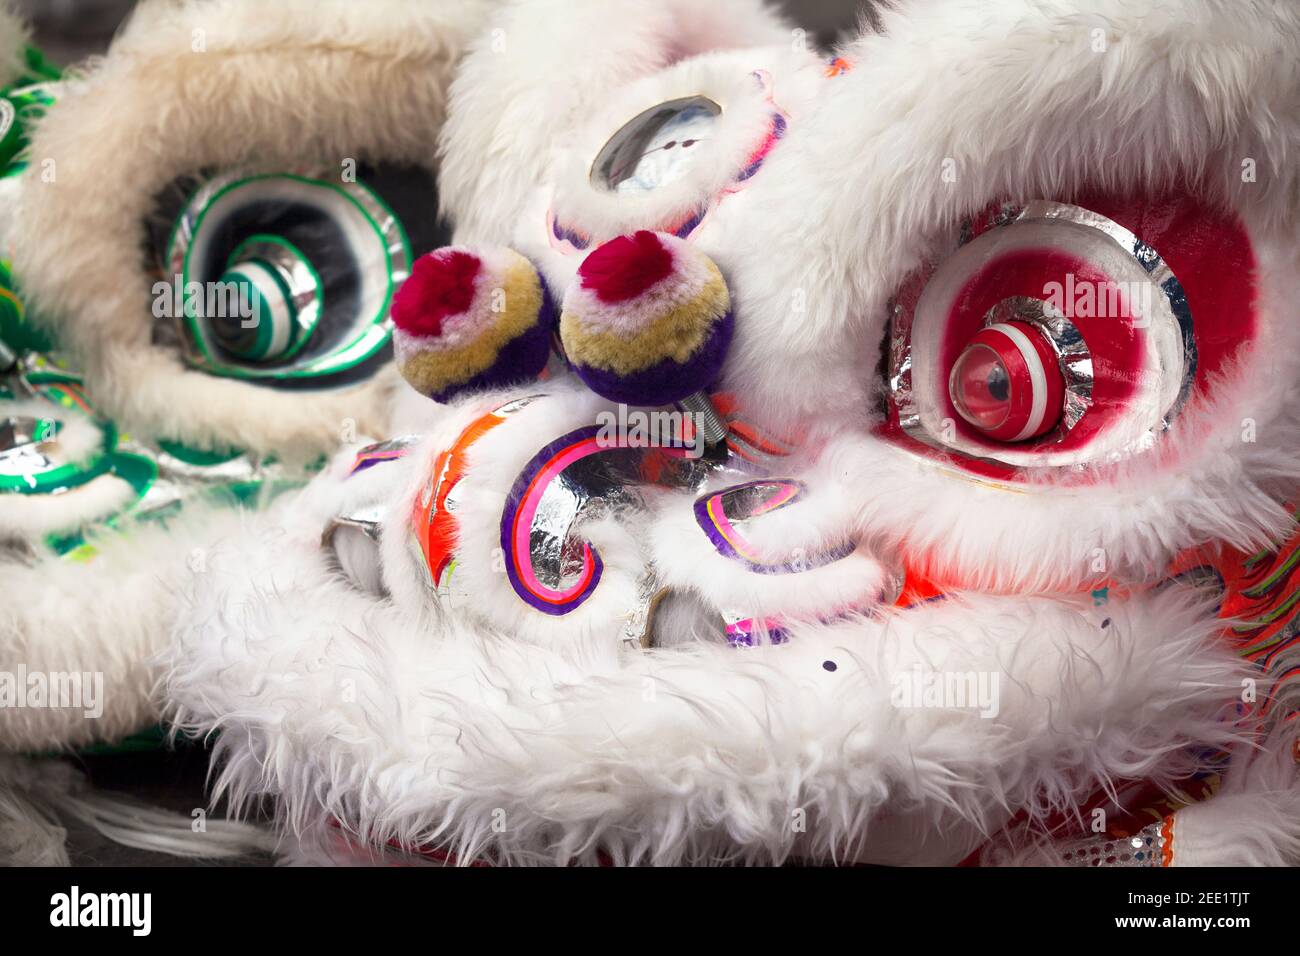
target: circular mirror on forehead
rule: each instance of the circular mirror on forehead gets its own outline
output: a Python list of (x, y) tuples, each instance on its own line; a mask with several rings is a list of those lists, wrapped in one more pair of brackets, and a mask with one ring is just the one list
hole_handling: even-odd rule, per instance
[(624, 194), (647, 194), (682, 178), (698, 164), (722, 112), (718, 104), (702, 95), (664, 102), (643, 112), (624, 125), (603, 147), (593, 163), (590, 175), (591, 183), (598, 188)]

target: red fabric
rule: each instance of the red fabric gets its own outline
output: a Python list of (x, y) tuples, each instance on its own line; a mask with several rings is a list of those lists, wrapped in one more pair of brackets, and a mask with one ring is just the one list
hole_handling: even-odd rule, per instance
[[(1239, 220), (1229, 212), (1201, 202), (1193, 191), (1158, 194), (1095, 194), (1061, 198), (1103, 214), (1150, 244), (1178, 277), (1195, 321), (1196, 372), (1190, 403), (1213, 401), (1215, 376), (1222, 375), (1240, 349), (1250, 346), (1256, 330), (1256, 266), (1250, 240)], [(989, 306), (1009, 295), (1041, 296), (1048, 279), (1068, 276), (1104, 284), (1106, 277), (1051, 249), (1020, 250), (990, 269), (987, 262), (957, 298), (940, 367), (949, 368), (981, 323)], [(1127, 408), (1135, 365), (1127, 323), (1108, 319), (1077, 322), (1092, 352), (1095, 376), (1092, 408), (1062, 441), (1048, 439), (1056, 450), (1085, 446), (1112, 416)], [(925, 457), (946, 459), (966, 471), (1004, 481), (1024, 480), (1023, 468), (935, 448), (912, 437), (899, 424), (896, 406), (891, 402), (888, 420), (876, 428), (876, 433)], [(894, 299), (905, 312), (913, 313), (934, 267), (919, 269), (905, 280)], [(998, 201), (972, 220), (972, 238), (990, 230), (1002, 203)], [(997, 447), (949, 408), (959, 434), (976, 444)]]
[(613, 303), (634, 299), (673, 272), (673, 259), (671, 253), (653, 232), (642, 230), (630, 235), (619, 236), (602, 244), (589, 255), (578, 270), (584, 288), (591, 289), (602, 302)]
[(391, 313), (395, 326), (408, 334), (420, 336), (439, 336), (443, 322), (446, 318), (468, 311), (473, 299), (476, 279), (482, 264), (476, 256), (460, 250), (447, 250), (426, 255), (417, 260), (409, 277), (394, 296)]

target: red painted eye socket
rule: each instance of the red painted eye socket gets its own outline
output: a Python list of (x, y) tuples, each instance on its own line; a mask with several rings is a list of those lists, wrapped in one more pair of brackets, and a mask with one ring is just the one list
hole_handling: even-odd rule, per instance
[(1042, 330), (1028, 322), (1013, 321), (997, 323), (982, 329), (973, 336), (952, 367), (948, 384), (953, 407), (964, 420), (990, 438), (1007, 442), (1025, 441), (1043, 435), (1058, 425), (1064, 408), (1065, 384), (1056, 354)]
[[(1233, 359), (1253, 347), (1258, 331), (1258, 265), (1244, 224), (1233, 214), (1187, 193), (1087, 194), (1066, 202), (1049, 199), (996, 202), (934, 246), (951, 250), (907, 276), (892, 299), (886, 370), (887, 406), (879, 434), (916, 453), (1001, 482), (1021, 479), (1025, 469), (1070, 468), (1083, 475), (1090, 463), (1126, 458), (1147, 451), (1170, 427), (1207, 427), (1183, 413), (1214, 401), (1219, 382), (1234, 373)], [(1021, 322), (1032, 328), (1019, 330), (1030, 344), (1029, 352), (987, 330)]]

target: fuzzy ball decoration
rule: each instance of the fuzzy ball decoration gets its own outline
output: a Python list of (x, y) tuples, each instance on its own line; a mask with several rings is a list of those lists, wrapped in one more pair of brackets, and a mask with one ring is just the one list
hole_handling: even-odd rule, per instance
[(595, 392), (612, 401), (635, 405), (666, 405), (706, 389), (718, 378), (734, 328), (728, 289), (715, 263), (684, 239), (665, 233), (641, 231), (612, 239), (593, 250), (580, 267), (563, 300), (559, 331), (565, 351), (578, 376)]
[(537, 270), (524, 256), (507, 248), (451, 246), (434, 251), (417, 260), (411, 274), (394, 297), (391, 310), (396, 360), (402, 376), (417, 390), (439, 402), (447, 402), (458, 394), (522, 382), (537, 377), (547, 362), (555, 316), (554, 305)]

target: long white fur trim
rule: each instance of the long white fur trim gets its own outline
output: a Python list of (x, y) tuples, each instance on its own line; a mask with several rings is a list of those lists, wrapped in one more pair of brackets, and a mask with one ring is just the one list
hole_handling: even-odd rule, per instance
[[(1048, 600), (974, 598), (929, 606), (897, 617), (804, 627), (785, 646), (743, 650), (699, 644), (612, 658), (591, 638), (540, 646), (465, 628), (438, 615), (404, 612), (348, 587), (320, 555), (283, 553), (284, 529), (261, 519), (216, 550), (170, 659), (167, 693), (178, 725), (194, 733), (222, 732), (215, 745), (222, 768), (216, 787), (238, 806), (269, 792), (278, 797), (283, 827), (310, 840), (323, 838), (335, 818), (362, 843), (447, 844), (464, 861), (485, 853), (508, 862), (593, 860), (598, 849), (621, 862), (667, 862), (728, 857), (780, 860), (792, 852), (871, 858), (875, 820), (883, 813), (909, 813), (931, 824), (957, 817), (983, 830), (1001, 822), (1010, 808), (1068, 808), (1109, 777), (1144, 775), (1169, 783), (1195, 769), (1186, 743), (1226, 743), (1236, 736), (1220, 709), (1239, 688), (1239, 664), (1214, 640), (1214, 621), (1187, 593), (1172, 591), (1112, 609), (1107, 627), (1083, 608)], [(914, 670), (998, 673), (1001, 688), (996, 717), (982, 718), (972, 711), (895, 706), (897, 681)], [(809, 823), (805, 837), (790, 823), (802, 815)]]
[(134, 497), (135, 491), (127, 481), (106, 473), (84, 484), (57, 494), (22, 495), (18, 494), (0, 495), (0, 537), (32, 540), (46, 534), (73, 531), (114, 513)]
[(156, 675), (150, 659), (162, 649), (183, 608), (180, 601), (185, 579), (204, 573), (205, 544), (222, 522), (240, 522), (238, 512), (223, 510), (208, 512), (196, 508), (182, 519), (163, 526), (133, 525), (125, 533), (111, 532), (91, 539), (99, 551), (91, 562), (65, 560), (44, 550), (30, 563), (12, 557), (0, 564), (7, 597), (0, 607), (0, 669), (14, 674), (20, 666), (29, 674), (82, 674), (100, 689), (101, 715), (87, 718), (85, 706), (0, 707), (0, 750), (35, 752), (66, 749), (95, 742), (115, 740), (156, 723), (160, 711), (153, 692)]
[(1242, 747), (1228, 770), (1221, 790), (1211, 799), (1179, 810), (1174, 817), (1172, 866), (1300, 866), (1300, 769), (1293, 751), (1295, 729), (1275, 731), (1259, 751)]
[[(1300, 772), (1293, 753), (1296, 729), (1282, 725), (1260, 739), (1244, 740), (1239, 743), (1219, 789), (1209, 797), (1176, 810), (1169, 826), (1162, 828), (1169, 842), (1162, 848), (1171, 867), (1231, 866), (1294, 866), (1300, 863)], [(983, 863), (1001, 866), (1045, 866), (1078, 865), (1078, 857), (1067, 861), (1063, 846), (1029, 826), (1002, 835)]]

